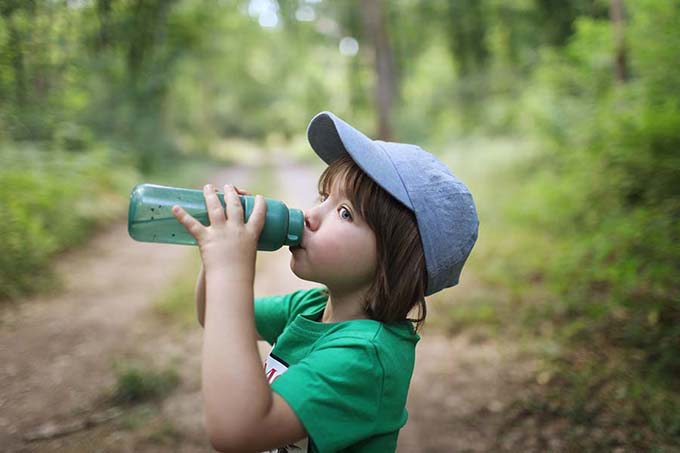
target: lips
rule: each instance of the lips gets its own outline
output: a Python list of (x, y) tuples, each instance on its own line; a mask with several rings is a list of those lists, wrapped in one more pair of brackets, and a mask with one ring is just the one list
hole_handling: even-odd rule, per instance
[[(303, 246), (304, 235), (303, 236), (303, 237), (299, 244), (296, 246), (290, 246), (289, 249), (291, 252), (296, 250), (303, 249), (303, 250), (306, 248), (304, 244)], [(308, 230), (305, 228), (304, 234), (306, 234), (308, 234)]]

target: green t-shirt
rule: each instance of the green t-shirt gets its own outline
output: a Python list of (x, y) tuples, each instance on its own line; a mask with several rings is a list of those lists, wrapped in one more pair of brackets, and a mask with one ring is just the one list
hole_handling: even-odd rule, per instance
[(366, 319), (332, 323), (319, 322), (329, 296), (323, 287), (309, 290), (301, 290), (290, 294), (255, 299), (255, 323), (260, 336), (274, 346), (265, 365), (265, 372), (273, 390), (286, 400), (301, 421), (309, 436), (308, 452), (395, 452), (399, 430), (406, 423), (407, 417), (405, 406), (415, 358), (415, 346), (419, 337), (409, 322), (388, 324)]

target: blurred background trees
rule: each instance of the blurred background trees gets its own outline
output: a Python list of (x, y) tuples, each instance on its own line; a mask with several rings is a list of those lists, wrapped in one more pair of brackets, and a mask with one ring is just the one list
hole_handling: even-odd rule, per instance
[[(664, 435), (678, 435), (680, 423), (661, 409), (677, 402), (677, 394), (649, 397), (651, 389), (668, 388), (680, 371), (680, 246), (680, 71), (680, 3), (672, 0), (379, 0), (331, 2), (327, 0), (0, 0), (0, 233), (7, 243), (0, 258), (0, 296), (8, 299), (33, 288), (32, 270), (49, 267), (49, 257), (79, 241), (82, 225), (96, 225), (106, 213), (101, 202), (80, 203), (83, 188), (99, 201), (123, 196), (133, 183), (170, 165), (181, 168), (187, 160), (216, 159), (235, 137), (263, 144), (277, 143), (292, 153), (304, 144), (305, 126), (314, 113), (330, 109), (373, 136), (418, 143), (443, 157), (450, 152), (494, 168), (479, 146), (465, 146), (464, 138), (513, 141), (521, 151), (509, 156), (514, 185), (505, 189), (514, 195), (504, 203), (491, 198), (477, 200), (482, 209), (499, 216), (482, 218), (478, 271), (489, 284), (512, 289), (526, 332), (547, 319), (559, 348), (554, 360), (595, 379), (630, 368), (643, 377), (624, 388), (604, 387), (635, 402), (625, 410), (638, 413)], [(500, 247), (495, 231), (514, 232), (511, 247)], [(619, 357), (616, 361), (594, 353), (593, 343)], [(539, 303), (527, 303), (538, 288), (550, 295)], [(470, 181), (480, 193), (498, 180)], [(659, 405), (638, 406), (645, 398)], [(487, 266), (503, 272), (483, 272)]]

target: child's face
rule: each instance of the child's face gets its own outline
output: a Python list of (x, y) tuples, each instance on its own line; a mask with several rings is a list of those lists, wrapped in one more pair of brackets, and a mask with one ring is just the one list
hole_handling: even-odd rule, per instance
[(375, 234), (360, 216), (359, 212), (346, 197), (343, 183), (337, 177), (329, 194), (322, 194), (320, 203), (305, 212), (305, 228), (300, 248), (291, 248), (292, 255), (290, 265), (293, 272), (300, 278), (325, 284), (331, 291), (352, 291), (368, 285), (374, 280), (377, 263), (377, 254)]

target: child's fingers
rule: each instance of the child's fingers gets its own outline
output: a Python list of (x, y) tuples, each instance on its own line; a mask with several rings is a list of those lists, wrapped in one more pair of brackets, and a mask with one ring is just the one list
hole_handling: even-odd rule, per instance
[(248, 220), (247, 226), (251, 229), (251, 231), (259, 236), (263, 228), (265, 222), (266, 216), (266, 208), (267, 208), (265, 200), (262, 195), (256, 195), (253, 210)]
[(173, 214), (180, 224), (182, 224), (189, 233), (197, 240), (201, 237), (204, 231), (203, 225), (179, 206), (176, 205), (172, 207), (172, 212)]
[(207, 184), (204, 188), (204, 195), (206, 207), (211, 227), (212, 226), (225, 225), (225, 210), (218, 198), (216, 190), (211, 184)]
[(227, 222), (234, 222), (243, 224), (243, 220), (244, 216), (243, 209), (241, 202), (238, 195), (236, 191), (232, 185), (227, 184), (224, 188), (224, 197), (226, 206), (227, 216)]

